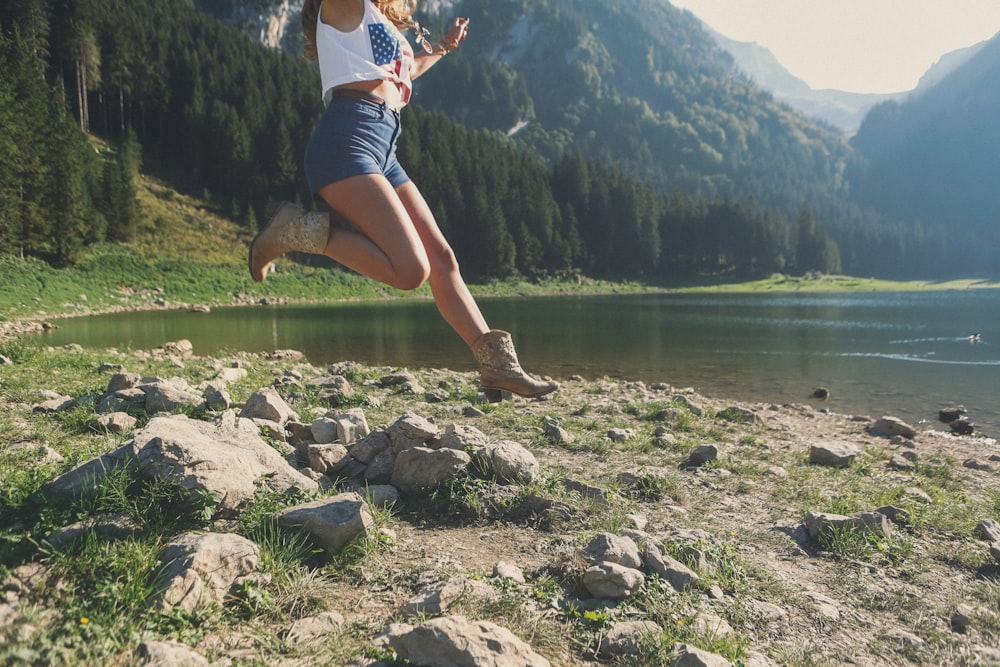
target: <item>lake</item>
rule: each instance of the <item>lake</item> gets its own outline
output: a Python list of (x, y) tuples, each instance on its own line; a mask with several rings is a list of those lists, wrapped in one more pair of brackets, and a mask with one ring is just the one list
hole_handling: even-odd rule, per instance
[[(1000, 289), (974, 289), (958, 291), (873, 293), (677, 294), (480, 299), (482, 310), (493, 326), (512, 331), (525, 369), (563, 379), (573, 375), (665, 382), (719, 398), (780, 403), (807, 403), (815, 387), (828, 387), (831, 397), (822, 405), (836, 412), (898, 416), (912, 423), (936, 419), (938, 409), (961, 404), (982, 431), (996, 438), (1000, 428)], [(239, 350), (256, 352), (290, 348), (302, 351), (315, 366), (348, 359), (374, 365), (473, 369), (472, 357), (427, 299), (313, 306), (271, 306), (216, 308), (209, 314), (169, 311), (115, 314), (60, 320), (60, 329), (38, 336), (38, 341), (52, 345), (78, 343), (88, 348), (149, 349), (186, 337), (199, 355)]]

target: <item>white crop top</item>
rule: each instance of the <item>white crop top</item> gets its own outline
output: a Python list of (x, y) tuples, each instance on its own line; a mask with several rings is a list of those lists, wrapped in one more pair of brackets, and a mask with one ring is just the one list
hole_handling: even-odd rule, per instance
[(370, 0), (362, 0), (365, 8), (363, 18), (359, 26), (353, 31), (343, 32), (323, 22), (320, 11), (317, 20), (316, 45), (321, 77), (324, 103), (328, 105), (333, 87), (353, 82), (383, 79), (395, 83), (400, 90), (402, 103), (408, 103), (412, 89), (411, 70), (414, 54), (411, 46), (404, 36), (374, 5)]

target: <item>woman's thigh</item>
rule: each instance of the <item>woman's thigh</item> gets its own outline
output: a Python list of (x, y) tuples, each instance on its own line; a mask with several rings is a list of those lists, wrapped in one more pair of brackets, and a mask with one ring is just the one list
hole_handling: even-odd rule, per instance
[[(426, 279), (429, 268), (423, 240), (406, 206), (386, 178), (379, 174), (363, 174), (336, 181), (321, 188), (318, 193), (329, 205), (345, 217), (382, 253), (390, 268), (405, 284), (415, 287)], [(378, 279), (385, 280), (381, 274), (367, 268), (366, 262), (377, 262), (384, 258), (377, 257), (351, 256), (366, 253), (364, 246), (347, 240), (342, 246), (332, 242), (328, 250), (330, 256), (353, 268)]]

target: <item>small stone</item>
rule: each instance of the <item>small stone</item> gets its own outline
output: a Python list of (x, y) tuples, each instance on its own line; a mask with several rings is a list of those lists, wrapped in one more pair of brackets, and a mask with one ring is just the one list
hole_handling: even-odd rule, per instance
[(835, 467), (848, 467), (861, 452), (861, 449), (851, 443), (840, 441), (811, 445), (809, 463), (816, 465)]
[(686, 462), (686, 466), (691, 467), (699, 467), (718, 459), (719, 450), (717, 446), (713, 444), (699, 445), (695, 450), (691, 452)]
[(967, 605), (963, 604), (959, 604), (956, 608), (951, 617), (951, 627), (954, 632), (962, 634), (966, 633), (972, 624), (973, 609)]

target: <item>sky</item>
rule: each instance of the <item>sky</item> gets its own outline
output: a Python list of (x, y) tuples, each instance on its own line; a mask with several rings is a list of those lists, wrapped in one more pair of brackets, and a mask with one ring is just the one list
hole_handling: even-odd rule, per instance
[(922, 75), (944, 54), (989, 39), (1000, 32), (1000, 0), (669, 0), (673, 5), (689, 10), (716, 31), (736, 41), (754, 42), (769, 49), (787, 70), (817, 90), (830, 88), (852, 92), (899, 92), (913, 89)]

